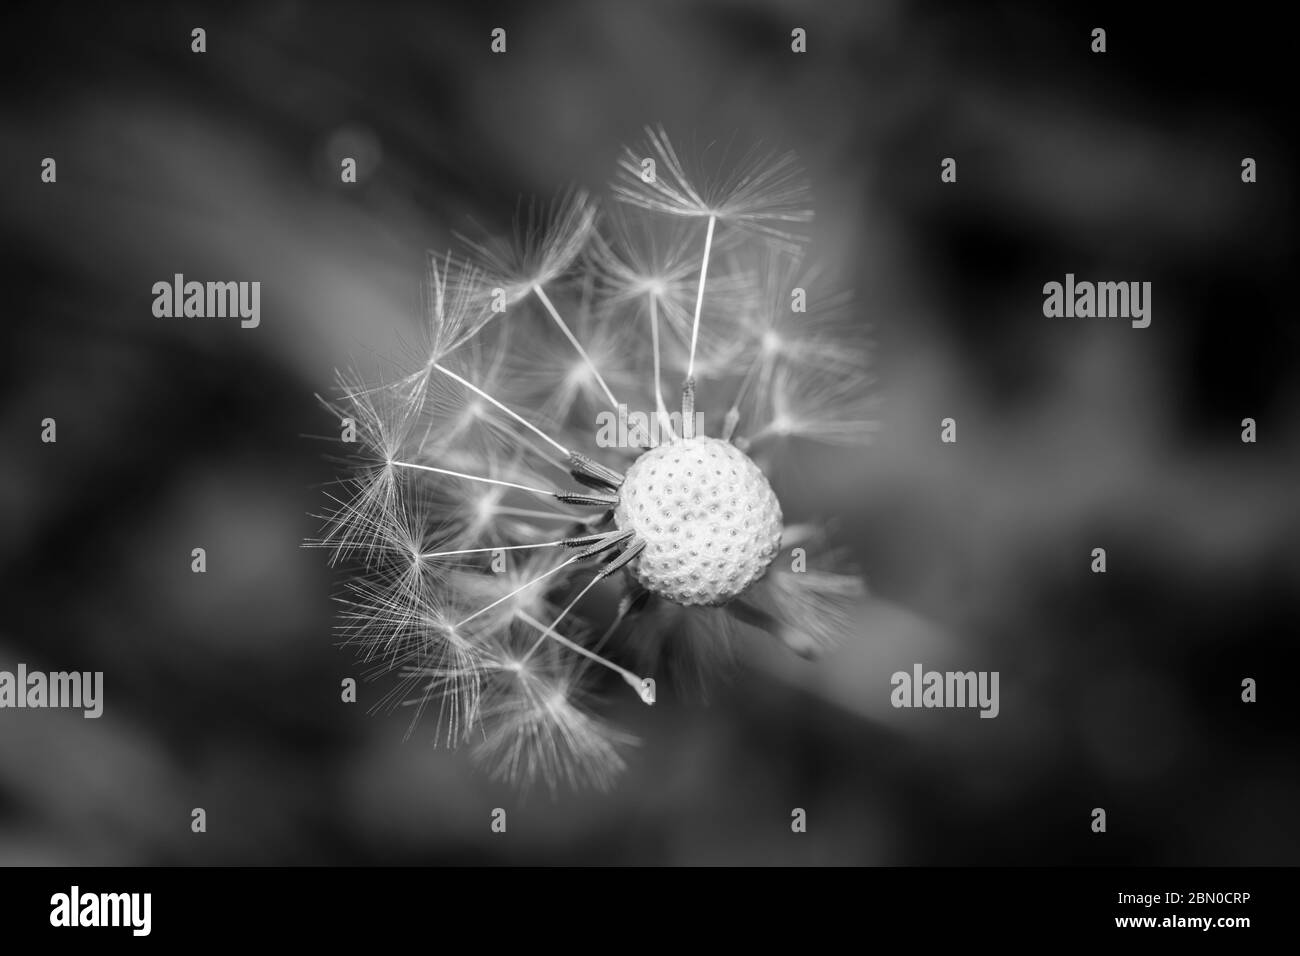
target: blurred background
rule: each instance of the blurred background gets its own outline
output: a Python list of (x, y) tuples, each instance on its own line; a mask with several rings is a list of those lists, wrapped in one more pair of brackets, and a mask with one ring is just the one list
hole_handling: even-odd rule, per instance
[[(0, 337), (0, 573), (7, 612), (0, 624), (0, 668), (104, 670), (106, 712), (0, 711), (0, 863), (1300, 864), (1296, 622), (1300, 619), (1300, 440), (1292, 268), (1296, 214), (1288, 36), (1243, 18), (1143, 15), (1088, 3), (1076, 15), (1035, 4), (796, 3), (791, 0), (365, 5), (271, 1), (252, 4), (7, 4), (3, 16), (0, 221), (8, 311)], [(519, 195), (548, 195), (571, 181), (602, 192), (622, 143), (660, 121), (682, 141), (759, 141), (798, 152), (814, 184), (818, 219), (811, 254), (852, 289), (875, 338), (881, 429), (869, 450), (812, 453), (784, 499), (789, 515), (828, 513), (872, 591), (857, 640), (817, 665), (757, 645), (747, 666), (703, 701), (662, 689), (657, 707), (618, 702), (611, 716), (643, 740), (613, 793), (518, 796), (394, 718), (339, 703), (339, 681), (358, 672), (332, 636), (334, 577), (320, 552), (302, 549), (335, 471), (312, 436), (333, 431), (314, 398), (357, 354), (388, 353), (418, 325), (425, 254), (472, 225), (508, 229)], [(912, 667), (1000, 671), (1001, 715), (891, 709), (889, 675)], [(154, 318), (151, 285), (174, 275), (262, 282), (262, 324)], [(1153, 282), (1153, 323), (1043, 317), (1041, 287), (1064, 276)], [(358, 158), (359, 184), (338, 183), (340, 157)], [(491, 808), (510, 809), (508, 836), (489, 833)], [(489, 30), (507, 28), (508, 53), (490, 54)], [(190, 808), (207, 809), (208, 834), (190, 833)], [(940, 444), (939, 421), (957, 419), (958, 444)], [(1259, 183), (1241, 184), (1242, 157), (1258, 160)], [(1259, 703), (1240, 702), (1242, 678), (1259, 680)], [(1108, 29), (1108, 52), (1089, 52), (1092, 27)], [(1089, 573), (1093, 547), (1107, 548), (1108, 573)], [(190, 573), (190, 550), (207, 548), (208, 573)], [(45, 156), (58, 159), (57, 186), (38, 179)], [(44, 417), (58, 419), (58, 444), (39, 442)], [(958, 159), (958, 184), (938, 180), (945, 156)], [(1108, 833), (1090, 832), (1091, 808), (1107, 808)], [(792, 28), (807, 29), (808, 54), (790, 53)], [(1259, 442), (1240, 442), (1241, 418), (1257, 419)], [(790, 833), (791, 808), (807, 810), (808, 833)], [(207, 54), (190, 53), (191, 28), (207, 30)]]

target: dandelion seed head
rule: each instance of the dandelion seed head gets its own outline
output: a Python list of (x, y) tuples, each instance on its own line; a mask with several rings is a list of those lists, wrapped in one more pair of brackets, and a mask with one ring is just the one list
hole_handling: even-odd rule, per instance
[[(408, 735), (431, 719), (439, 745), (465, 745), (493, 776), (526, 786), (608, 788), (625, 766), (623, 752), (636, 741), (598, 715), (607, 694), (631, 690), (644, 705), (655, 704), (654, 681), (688, 679), (702, 686), (741, 656), (747, 640), (770, 634), (801, 656), (812, 656), (851, 637), (863, 583), (815, 524), (787, 525), (771, 479), (801, 440), (846, 446), (864, 441), (874, 428), (861, 315), (799, 252), (809, 192), (793, 157), (707, 145), (701, 156), (682, 156), (660, 128), (650, 128), (644, 145), (624, 153), (612, 191), (619, 205), (603, 209), (582, 189), (521, 208), (513, 236), (467, 241), (468, 255), (432, 256), (425, 291), (426, 324), (390, 369), (343, 375), (329, 411), (355, 425), (351, 474), (332, 490), (319, 545), (351, 573), (339, 592), (338, 634), (376, 680), (389, 680), (378, 707), (409, 713)], [(599, 416), (651, 409), (668, 421), (662, 435), (604, 441)], [(508, 314), (498, 319), (490, 304), (504, 290)], [(655, 160), (656, 176), (644, 179), (644, 158)]]

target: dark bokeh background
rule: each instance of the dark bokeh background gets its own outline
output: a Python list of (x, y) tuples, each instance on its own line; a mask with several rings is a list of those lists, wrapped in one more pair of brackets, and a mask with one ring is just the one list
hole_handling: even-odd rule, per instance
[[(1300, 446), (1292, 256), (1296, 215), (1288, 34), (1251, 17), (1044, 11), (1041, 5), (742, 2), (367, 5), (364, 4), (7, 5), (0, 37), (3, 238), (6, 312), (1, 335), (0, 666), (106, 671), (106, 716), (0, 711), (0, 863), (719, 862), (1300, 864), (1295, 698)], [(644, 739), (614, 794), (519, 798), (391, 719), (338, 703), (339, 680), (356, 672), (331, 638), (331, 576), (320, 553), (299, 548), (332, 470), (309, 435), (330, 430), (313, 397), (357, 353), (389, 351), (416, 324), (424, 255), (470, 223), (506, 227), (518, 196), (607, 181), (621, 143), (660, 120), (683, 141), (760, 140), (799, 151), (815, 183), (818, 216), (812, 253), (851, 285), (878, 341), (881, 436), (869, 450), (818, 457), (788, 509), (829, 511), (874, 593), (857, 642), (816, 666), (764, 648), (706, 704), (665, 693), (655, 709), (619, 703), (613, 715)], [(889, 675), (914, 663), (1001, 671), (1001, 717), (889, 708)], [(1041, 285), (1070, 271), (1084, 278), (1153, 281), (1153, 326), (1041, 316)], [(173, 275), (263, 281), (263, 324), (153, 318), (151, 285)], [(337, 183), (341, 155), (359, 157), (361, 183)], [(489, 812), (510, 807), (510, 833), (490, 835)], [(939, 183), (941, 157), (958, 158), (959, 184)], [(942, 417), (959, 420), (958, 445), (938, 443)], [(1110, 52), (1090, 54), (1088, 31), (1107, 27)], [(808, 29), (810, 53), (789, 53), (791, 27)], [(493, 26), (508, 28), (508, 54), (488, 53)], [(38, 182), (42, 157), (58, 159), (58, 185)], [(1106, 546), (1110, 572), (1089, 574), (1089, 552)], [(58, 445), (40, 444), (39, 421), (58, 418)], [(191, 27), (207, 28), (209, 53), (189, 53)], [(1242, 677), (1259, 679), (1259, 703), (1239, 702)], [(189, 573), (193, 546), (208, 548), (208, 574)], [(1240, 183), (1241, 157), (1258, 160), (1260, 183)], [(1089, 832), (1092, 807), (1108, 808), (1109, 833)], [(1258, 419), (1259, 443), (1238, 441), (1243, 416)], [(808, 809), (809, 833), (789, 833), (794, 806)], [(193, 806), (208, 810), (209, 833), (189, 832)]]

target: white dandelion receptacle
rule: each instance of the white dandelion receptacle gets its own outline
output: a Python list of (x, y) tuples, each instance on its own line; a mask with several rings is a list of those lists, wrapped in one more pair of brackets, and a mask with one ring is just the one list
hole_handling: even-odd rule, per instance
[(618, 528), (632, 531), (646, 545), (630, 569), (639, 584), (657, 596), (682, 605), (723, 605), (738, 597), (763, 576), (779, 550), (782, 527), (782, 509), (766, 477), (748, 456), (731, 444), (716, 438), (698, 437), (663, 444), (646, 452), (630, 467), (623, 482), (614, 518)]

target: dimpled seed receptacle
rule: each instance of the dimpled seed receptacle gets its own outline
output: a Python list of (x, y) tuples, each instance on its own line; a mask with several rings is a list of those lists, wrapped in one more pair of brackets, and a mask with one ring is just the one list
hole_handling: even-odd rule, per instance
[(632, 574), (649, 591), (681, 605), (724, 605), (762, 577), (779, 550), (783, 523), (781, 507), (767, 479), (751, 459), (729, 442), (703, 436), (664, 444), (645, 452), (627, 471), (614, 517), (619, 529), (634, 531), (646, 546), (631, 567)]

